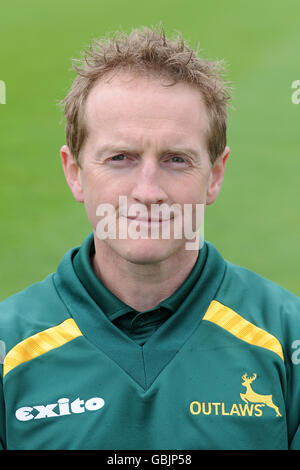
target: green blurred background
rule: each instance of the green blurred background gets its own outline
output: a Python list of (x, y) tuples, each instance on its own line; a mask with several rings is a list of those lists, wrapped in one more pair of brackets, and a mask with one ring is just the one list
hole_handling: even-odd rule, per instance
[(6, 83), (6, 104), (0, 104), (1, 210), (1, 267), (0, 300), (55, 271), (62, 256), (70, 248), (79, 244), (91, 229), (83, 206), (75, 202), (65, 182), (58, 149), (65, 143), (63, 117), (57, 102), (64, 97), (74, 77), (71, 67), (71, 59), (78, 56), (91, 40), (118, 29), (126, 31), (141, 25), (150, 26), (162, 22), (168, 35), (179, 30), (193, 47), (199, 43), (206, 58), (226, 60), (229, 80), (234, 84), (233, 107), (229, 117), (228, 141), (231, 151), (225, 181), (218, 201), (206, 211), (205, 237), (216, 245), (226, 259), (251, 269), (300, 295), (299, 248), (300, 216), (300, 166), (299, 143), (300, 105), (292, 104), (292, 81), (300, 79), (300, 0), (273, 1), (269, 0), (229, 0), (225, 1), (173, 0), (132, 1), (112, 0), (47, 0), (12, 0), (1, 4), (0, 16), (0, 79)]

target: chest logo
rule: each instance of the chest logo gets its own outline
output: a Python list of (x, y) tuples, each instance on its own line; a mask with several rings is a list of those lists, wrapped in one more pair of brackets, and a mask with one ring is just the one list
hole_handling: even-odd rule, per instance
[(20, 421), (28, 421), (34, 419), (40, 419), (47, 418), (58, 417), (66, 415), (83, 413), (87, 411), (94, 411), (98, 410), (103, 407), (105, 403), (103, 399), (104, 398), (96, 397), (91, 398), (86, 401), (82, 400), (79, 397), (70, 403), (70, 400), (67, 398), (61, 398), (57, 400), (57, 403), (55, 403), (44, 405), (35, 405), (22, 407), (16, 410), (15, 414), (16, 418)]
[(274, 404), (272, 399), (272, 395), (265, 395), (259, 394), (254, 391), (253, 390), (251, 384), (256, 378), (257, 376), (255, 372), (252, 377), (248, 377), (246, 373), (242, 376), (242, 384), (246, 389), (246, 393), (240, 393), (240, 396), (244, 402), (257, 403), (261, 404), (262, 406), (266, 405), (269, 407), (274, 409), (276, 413), (276, 416), (282, 416), (280, 412), (279, 413), (279, 408)]
[(249, 378), (246, 372), (242, 377), (241, 384), (246, 390), (245, 392), (239, 394), (243, 402), (241, 403), (231, 403), (229, 406), (228, 403), (215, 401), (213, 402), (208, 402), (192, 401), (190, 404), (190, 413), (193, 415), (212, 415), (210, 414), (225, 416), (230, 416), (234, 415), (239, 416), (256, 416), (258, 417), (263, 415), (263, 407), (267, 406), (275, 411), (277, 418), (282, 416), (277, 405), (274, 403), (272, 395), (259, 394), (252, 389), (252, 383), (257, 379), (257, 374), (255, 373)]

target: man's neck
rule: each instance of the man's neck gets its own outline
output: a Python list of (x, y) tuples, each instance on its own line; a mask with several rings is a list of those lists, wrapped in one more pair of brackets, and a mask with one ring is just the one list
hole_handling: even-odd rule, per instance
[(142, 312), (153, 308), (174, 293), (190, 274), (196, 262), (198, 254), (198, 250), (185, 251), (177, 252), (162, 262), (153, 264), (136, 264), (125, 260), (108, 247), (105, 243), (95, 246), (95, 254), (91, 260), (93, 269), (97, 276), (110, 291), (122, 301), (136, 310)]

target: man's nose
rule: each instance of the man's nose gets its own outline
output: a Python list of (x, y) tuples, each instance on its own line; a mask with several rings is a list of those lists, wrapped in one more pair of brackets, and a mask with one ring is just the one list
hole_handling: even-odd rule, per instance
[(135, 179), (132, 195), (136, 202), (149, 206), (152, 204), (161, 204), (167, 201), (168, 197), (166, 191), (165, 184), (165, 178), (162, 178), (162, 170), (159, 166), (159, 163), (153, 159), (150, 159), (146, 161), (141, 163), (139, 170), (136, 175), (136, 181)]

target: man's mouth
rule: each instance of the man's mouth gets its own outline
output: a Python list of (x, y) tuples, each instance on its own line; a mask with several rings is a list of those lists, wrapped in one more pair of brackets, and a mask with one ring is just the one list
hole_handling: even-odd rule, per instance
[(166, 219), (160, 218), (150, 218), (152, 217), (144, 218), (140, 218), (136, 216), (126, 216), (126, 217), (128, 220), (133, 221), (137, 223), (144, 223), (153, 224), (157, 224), (165, 222), (172, 220), (172, 218), (164, 218)]

